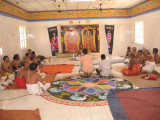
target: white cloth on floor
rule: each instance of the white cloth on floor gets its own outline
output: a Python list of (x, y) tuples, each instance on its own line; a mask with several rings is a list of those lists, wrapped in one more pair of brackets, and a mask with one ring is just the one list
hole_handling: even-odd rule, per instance
[(43, 85), (41, 82), (37, 82), (36, 84), (26, 84), (27, 90), (29, 94), (39, 95), (47, 90), (51, 85), (50, 83), (47, 83)]
[(110, 62), (104, 59), (104, 60), (101, 61), (99, 67), (100, 72), (101, 70), (100, 75), (104, 76), (108, 76), (112, 74), (111, 70), (111, 66)]
[(156, 64), (154, 63), (156, 62), (152, 62), (146, 61), (145, 65), (146, 66), (142, 67), (142, 72), (152, 73), (152, 72), (154, 69)]

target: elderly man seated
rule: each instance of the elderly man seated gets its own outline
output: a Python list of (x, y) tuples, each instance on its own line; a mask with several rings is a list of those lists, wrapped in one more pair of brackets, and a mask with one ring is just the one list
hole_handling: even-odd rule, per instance
[(152, 73), (153, 69), (154, 71), (155, 66), (155, 62), (153, 57), (149, 51), (150, 50), (145, 49), (147, 50), (144, 50), (145, 61), (143, 65), (142, 66), (142, 72), (145, 73)]

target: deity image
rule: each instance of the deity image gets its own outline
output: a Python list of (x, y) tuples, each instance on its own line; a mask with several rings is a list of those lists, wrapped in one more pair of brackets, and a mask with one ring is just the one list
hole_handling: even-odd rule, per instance
[[(65, 51), (66, 52), (74, 52), (78, 51), (79, 47), (80, 40), (80, 36), (79, 36), (78, 32), (73, 30), (73, 31), (67, 31), (64, 36)], [(70, 28), (70, 30), (71, 30), (74, 28)]]
[(54, 51), (58, 50), (58, 38), (55, 33), (53, 33), (53, 37), (51, 39), (51, 43), (50, 41), (51, 46), (51, 50)]
[[(83, 48), (88, 49), (88, 51), (96, 51), (97, 49), (96, 50), (95, 40), (93, 36), (89, 30), (86, 30), (88, 31), (84, 34), (83, 39)], [(93, 31), (94, 33), (94, 30)]]
[(106, 37), (107, 37), (108, 47), (109, 48), (111, 48), (111, 44), (110, 43), (112, 38), (111, 31), (109, 30)]

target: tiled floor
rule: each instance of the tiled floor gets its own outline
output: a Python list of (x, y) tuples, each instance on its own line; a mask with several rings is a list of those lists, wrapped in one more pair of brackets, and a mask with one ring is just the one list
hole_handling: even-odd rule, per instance
[[(32, 95), (27, 95), (27, 91), (25, 90), (5, 90), (0, 93), (0, 99), (6, 99), (15, 98), (21, 96), (26, 95), (26, 96), (11, 100), (0, 101), (0, 109), (15, 110), (33, 110), (39, 107), (42, 120), (113, 120), (113, 118), (112, 116), (108, 105), (104, 106), (90, 107), (86, 107), (70, 106), (59, 104), (52, 102), (48, 101), (40, 96)], [(54, 58), (52, 62), (60, 64), (69, 63), (71, 63), (72, 62), (67, 59), (61, 58)], [(75, 74), (78, 73), (79, 69), (80, 66), (75, 66), (71, 74)], [(56, 78), (61, 77), (59, 76), (68, 75), (66, 74), (57, 74)], [(121, 73), (119, 73), (113, 70), (112, 72), (115, 74), (121, 75)], [(79, 64), (76, 60), (75, 64)], [(115, 57), (112, 57), (112, 61), (113, 59)], [(116, 61), (116, 56), (115, 59)], [(97, 67), (99, 66), (94, 66)]]

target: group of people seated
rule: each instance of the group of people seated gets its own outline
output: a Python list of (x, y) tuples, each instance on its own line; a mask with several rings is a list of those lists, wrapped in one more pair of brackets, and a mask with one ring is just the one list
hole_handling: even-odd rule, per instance
[(128, 47), (127, 50), (125, 58), (128, 58), (129, 64), (128, 62), (128, 67), (127, 69), (125, 68), (122, 69), (122, 74), (127, 75), (137, 75), (141, 73), (141, 72), (144, 73), (152, 73), (152, 72), (157, 64), (158, 67), (160, 64), (160, 55), (158, 54), (158, 50), (157, 48), (153, 48), (153, 56), (151, 53), (148, 49), (141, 49), (137, 50), (136, 47), (133, 47), (131, 51), (131, 47)]
[(46, 90), (50, 87), (50, 83), (47, 83), (43, 85), (42, 80), (40, 75), (42, 74), (38, 73), (38, 69), (40, 62), (44, 60), (45, 59), (51, 59), (41, 55), (36, 56), (35, 52), (30, 49), (28, 49), (27, 54), (26, 52), (25, 56), (20, 63), (19, 65), (19, 62), (20, 58), (18, 54), (15, 54), (13, 57), (13, 59), (10, 63), (10, 60), (8, 56), (4, 56), (3, 59), (4, 62), (2, 63), (1, 68), (0, 75), (0, 79), (3, 76), (9, 76), (11, 74), (15, 74), (16, 78), (16, 86), (20, 88), (27, 88), (28, 93), (31, 94), (35, 94), (39, 95), (40, 94)]
[(102, 54), (101, 57), (101, 62), (99, 64), (99, 68), (95, 69), (97, 68), (94, 68), (93, 63), (92, 65), (93, 58), (92, 56), (88, 54), (88, 50), (87, 49), (83, 49), (83, 56), (80, 57), (80, 64), (82, 65), (80, 69), (80, 71), (83, 71), (87, 76), (90, 75), (96, 70), (97, 74), (103, 76), (107, 76), (111, 75), (111, 66), (110, 62), (106, 60), (105, 54)]
[[(1, 66), (0, 77), (4, 76), (8, 76), (11, 74), (16, 73), (16, 83), (17, 87), (23, 88), (27, 88), (28, 93), (31, 94), (38, 94), (38, 95), (45, 91), (49, 88), (51, 84), (49, 83), (43, 84), (40, 73), (38, 73), (39, 63), (45, 59), (51, 59), (40, 55), (36, 56), (35, 52), (30, 49), (28, 49), (28, 50), (20, 64), (19, 63), (20, 58), (18, 54), (13, 55), (13, 59), (10, 63), (10, 60), (8, 56), (4, 56), (3, 59), (4, 61)], [(153, 52), (154, 56), (146, 49), (136, 50), (136, 47), (133, 47), (131, 51), (131, 47), (127, 48), (126, 56), (129, 60), (128, 66), (127, 70), (126, 68), (122, 69), (122, 73), (125, 75), (137, 75), (141, 73), (142, 72), (151, 73), (153, 70), (156, 64), (160, 64), (160, 56), (158, 53), (158, 49), (154, 47)], [(110, 62), (106, 60), (106, 58), (105, 54), (101, 54), (101, 61), (99, 65), (99, 68), (95, 69), (92, 63), (93, 59), (93, 57), (92, 56), (88, 54), (88, 50), (86, 49), (82, 49), (81, 45), (80, 48), (78, 52), (77, 53), (77, 60), (79, 60), (81, 65), (81, 69), (80, 70), (84, 72), (87, 76), (91, 74), (96, 70), (97, 74), (103, 76), (108, 76), (112, 74), (111, 70), (111, 66)]]

